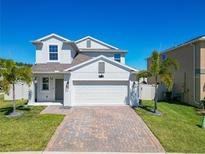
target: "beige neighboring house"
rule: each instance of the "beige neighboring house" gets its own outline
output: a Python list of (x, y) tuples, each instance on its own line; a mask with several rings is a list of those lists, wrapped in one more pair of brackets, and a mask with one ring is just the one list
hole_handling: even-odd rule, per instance
[[(180, 65), (180, 69), (175, 72), (174, 79), (173, 96), (180, 96), (181, 101), (184, 102), (194, 105), (198, 106), (200, 101), (205, 99), (205, 35), (193, 39), (184, 43), (169, 49), (162, 52), (162, 59), (167, 59), (165, 58), (170, 57), (176, 60), (177, 60)], [(149, 69), (150, 61), (150, 56), (147, 60), (147, 66)], [(152, 83), (152, 79), (148, 79), (148, 83)]]

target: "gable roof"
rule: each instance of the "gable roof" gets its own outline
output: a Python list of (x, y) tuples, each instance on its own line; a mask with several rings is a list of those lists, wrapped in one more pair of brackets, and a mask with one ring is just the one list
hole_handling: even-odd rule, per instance
[(43, 37), (33, 41), (31, 42), (36, 43), (42, 42), (41, 41), (51, 37), (55, 37), (67, 42), (73, 42), (68, 39), (58, 35), (54, 33), (47, 35)]
[(118, 49), (118, 48), (104, 42), (90, 36), (85, 36), (87, 37), (84, 37), (74, 42), (77, 44), (87, 39), (89, 39), (100, 44), (110, 48), (113, 49)]
[(63, 73), (65, 69), (66, 69), (79, 64), (88, 60), (92, 58), (91, 57), (81, 54), (77, 54), (75, 58), (74, 59), (71, 64), (66, 64), (54, 63), (50, 62), (52, 63), (40, 64), (36, 64), (32, 66), (32, 72), (35, 73)]
[(137, 73), (138, 70), (134, 68), (130, 67), (126, 65), (115, 61), (110, 59), (111, 58), (108, 58), (102, 55), (101, 55), (97, 57), (96, 57), (81, 63), (72, 67), (66, 69), (63, 71), (71, 71), (75, 69), (77, 69), (89, 63), (91, 63), (101, 59), (104, 60), (109, 61), (109, 62), (119, 66), (126, 69), (133, 71), (136, 71)]

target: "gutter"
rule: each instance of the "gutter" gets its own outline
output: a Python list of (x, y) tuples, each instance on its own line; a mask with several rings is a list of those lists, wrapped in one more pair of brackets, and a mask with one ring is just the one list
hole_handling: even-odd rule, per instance
[(193, 43), (191, 43), (191, 45), (193, 48), (193, 100), (195, 104), (199, 105), (201, 103), (196, 100), (196, 45)]
[(71, 72), (31, 72), (34, 74), (69, 74)]
[(82, 53), (87, 52), (85, 53), (90, 52), (88, 53), (93, 52), (91, 53), (95, 52), (100, 53), (98, 52), (107, 53), (127, 53), (128, 51), (127, 50), (113, 49), (79, 49), (79, 53), (80, 51)]

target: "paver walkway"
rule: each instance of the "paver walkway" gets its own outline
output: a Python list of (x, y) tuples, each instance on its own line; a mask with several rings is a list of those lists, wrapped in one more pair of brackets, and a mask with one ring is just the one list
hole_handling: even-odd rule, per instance
[(148, 128), (140, 117), (136, 114), (134, 110), (127, 106), (118, 106), (106, 107), (102, 106), (98, 107), (76, 107), (69, 109), (57, 109), (57, 107), (51, 107), (46, 108), (45, 112), (41, 113), (48, 113), (53, 111), (66, 114), (66, 116), (61, 124), (57, 129), (54, 135), (51, 139), (47, 146), (46, 151), (59, 151), (82, 152), (164, 152), (163, 148), (159, 142)]

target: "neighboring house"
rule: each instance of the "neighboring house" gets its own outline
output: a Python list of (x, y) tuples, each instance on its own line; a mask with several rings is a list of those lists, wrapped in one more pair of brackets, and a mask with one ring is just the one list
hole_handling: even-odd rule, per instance
[[(175, 97), (179, 97), (180, 100), (187, 103), (198, 106), (200, 101), (205, 99), (205, 36), (201, 36), (169, 49), (162, 52), (162, 59), (167, 59), (165, 58), (170, 57), (178, 61), (178, 62), (180, 66), (179, 70), (175, 72), (174, 79), (173, 96)], [(148, 57), (147, 62), (147, 67), (149, 68), (151, 60)], [(152, 84), (153, 83), (151, 78), (149, 78), (148, 83)]]
[(45, 103), (48, 102), (53, 103), (58, 102), (62, 102), (64, 106), (91, 105), (115, 105), (130, 104), (132, 100), (131, 94), (133, 96), (132, 88), (134, 84), (136, 69), (130, 67), (125, 64), (125, 58), (127, 51), (122, 50), (89, 36), (83, 38), (74, 42), (55, 34), (51, 34), (32, 42), (36, 47), (36, 64), (32, 66), (33, 76), (32, 94), (29, 104), (33, 104), (37, 102)]

